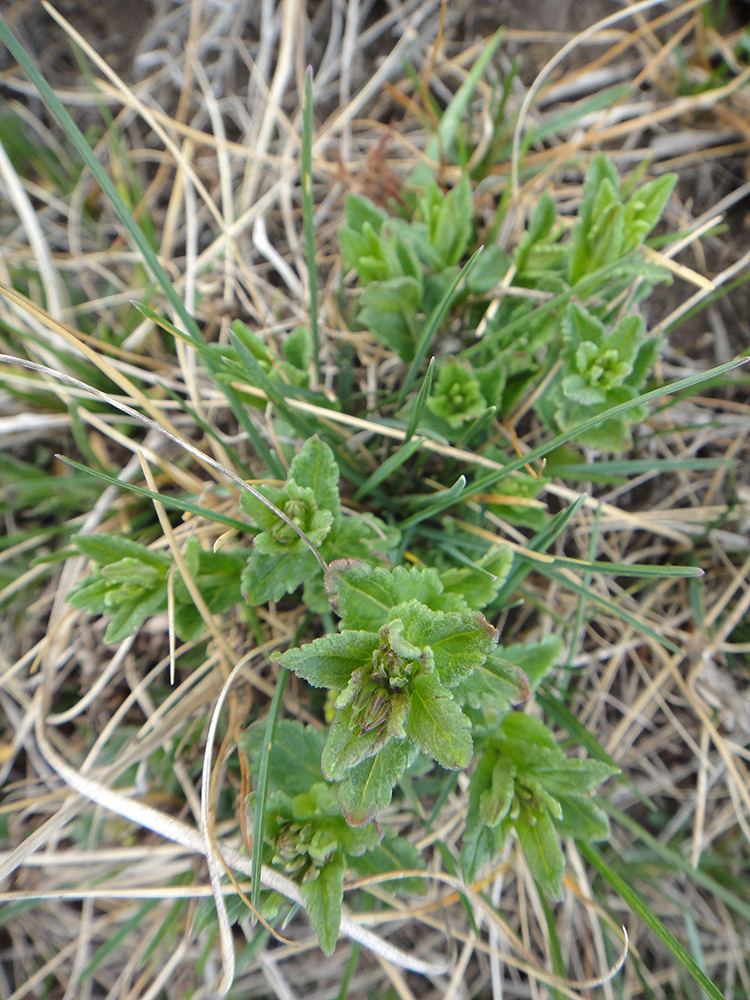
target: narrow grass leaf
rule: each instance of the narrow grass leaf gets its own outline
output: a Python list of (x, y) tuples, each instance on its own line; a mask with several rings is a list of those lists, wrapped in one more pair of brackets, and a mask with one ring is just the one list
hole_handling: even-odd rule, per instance
[(167, 508), (192, 513), (216, 523), (220, 523), (245, 533), (251, 530), (248, 524), (217, 511), (206, 508), (194, 503), (159, 493), (128, 483), (99, 471), (91, 469), (65, 456), (59, 454), (54, 456), (66, 464), (93, 477), (104, 481), (119, 488), (161, 503)]
[(612, 563), (555, 556), (553, 565), (578, 570), (584, 570), (588, 573), (595, 574), (623, 576), (637, 578), (693, 578), (703, 576), (704, 572), (700, 567), (692, 566), (655, 566), (644, 564)]
[[(546, 527), (527, 543), (528, 548), (536, 552), (544, 552), (552, 544), (582, 507), (586, 499), (586, 495), (582, 493), (571, 506), (555, 515)], [(523, 559), (518, 555), (514, 555), (512, 568), (498, 594), (495, 603), (503, 604), (513, 599), (516, 592), (522, 581), (531, 570), (532, 566), (531, 561)]]
[(318, 379), (320, 383), (320, 343), (318, 321), (317, 268), (315, 254), (314, 212), (314, 203), (312, 185), (312, 145), (313, 111), (312, 70), (309, 66), (305, 75), (305, 86), (303, 106), (301, 157), (302, 209), (305, 253), (310, 291), (310, 322), (312, 338), (314, 362)]
[(255, 911), (258, 911), (260, 898), (263, 838), (265, 823), (265, 812), (268, 784), (269, 759), (273, 744), (274, 733), (280, 710), (284, 691), (289, 675), (288, 671), (282, 670), (277, 678), (266, 724), (265, 737), (260, 757), (257, 784), (257, 790), (253, 820), (252, 868), (251, 873), (252, 884), (251, 889), (251, 903)]
[(450, 488), (438, 492), (423, 510), (414, 513), (402, 521), (399, 526), (402, 531), (430, 518), (448, 507), (453, 505), (463, 493), (466, 487), (466, 478), (462, 475)]
[(433, 356), (430, 360), (418, 394), (413, 413), (406, 430), (406, 434), (404, 440), (404, 445), (409, 442), (416, 430), (423, 414), (427, 400), (429, 397), (433, 381), (435, 365), (435, 357)]
[(437, 132), (428, 143), (424, 152), (423, 160), (410, 175), (409, 185), (424, 185), (433, 177), (433, 171), (428, 161), (438, 164), (444, 151), (451, 152), (456, 134), (461, 127), (469, 108), (475, 90), (499, 44), (505, 32), (505, 28), (500, 28), (485, 44), (479, 56), (444, 112), (440, 121)]
[(360, 501), (382, 482), (397, 471), (416, 451), (420, 449), (424, 442), (423, 438), (417, 437), (405, 443), (372, 473), (357, 491), (354, 497), (355, 501)]
[(159, 900), (153, 900), (145, 903), (109, 937), (103, 943), (95, 952), (87, 966), (82, 971), (77, 981), (79, 985), (83, 983), (111, 953), (115, 951), (129, 935), (137, 931), (150, 911), (158, 904)]
[(578, 841), (578, 848), (581, 853), (640, 919), (649, 927), (683, 967), (712, 1000), (724, 1000), (724, 996), (681, 944), (671, 933), (635, 890), (611, 868), (606, 863), (594, 849), (588, 845)]
[(416, 347), (414, 356), (400, 391), (397, 403), (397, 408), (403, 405), (424, 359), (427, 354), (441, 322), (451, 303), (459, 285), (470, 273), (484, 248), (480, 247), (472, 255), (448, 288), (428, 319)]
[(549, 463), (547, 469), (552, 475), (567, 479), (609, 483), (616, 480), (623, 480), (630, 476), (652, 473), (656, 475), (675, 471), (700, 472), (720, 468), (735, 467), (737, 463), (733, 459), (713, 458), (692, 458), (686, 459), (650, 460), (641, 459), (597, 460), (593, 465), (589, 463)]
[(60, 123), (64, 131), (91, 172), (133, 240), (147, 266), (185, 326), (186, 334), (197, 349), (205, 346), (200, 330), (177, 293), (144, 232), (135, 220), (116, 187), (90, 147), (87, 141), (32, 59), (0, 17), (0, 37), (39, 92), (44, 101)]
[(537, 571), (557, 581), (561, 586), (587, 598), (605, 608), (624, 621), (630, 624), (640, 632), (648, 636), (670, 651), (682, 656), (683, 651), (670, 640), (661, 635), (653, 628), (643, 621), (623, 609), (618, 603), (608, 600), (595, 592), (586, 589), (583, 585), (556, 571), (548, 565), (543, 563), (535, 563), (534, 566)]
[(668, 865), (686, 875), (690, 880), (704, 888), (726, 904), (731, 909), (750, 925), (750, 905), (728, 889), (721, 883), (700, 868), (695, 868), (682, 855), (654, 837), (639, 823), (627, 814), (605, 800), (601, 802), (602, 806), (614, 820), (630, 831), (658, 857)]

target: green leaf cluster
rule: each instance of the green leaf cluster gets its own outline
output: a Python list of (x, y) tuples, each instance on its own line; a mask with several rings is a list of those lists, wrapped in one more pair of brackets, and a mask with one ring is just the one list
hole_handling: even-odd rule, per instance
[(376, 518), (344, 518), (339, 497), (339, 469), (331, 448), (316, 436), (306, 442), (291, 462), (286, 480), (282, 486), (260, 485), (258, 491), (285, 514), (307, 538), (310, 544), (259, 499), (249, 493), (243, 493), (240, 502), (242, 508), (261, 530), (254, 538), (252, 551), (243, 570), (241, 580), (242, 593), (249, 605), (260, 605), (270, 600), (276, 601), (305, 583), (304, 600), (310, 610), (320, 613), (328, 610), (319, 565), (309, 545), (315, 546), (326, 561), (346, 556), (371, 559), (374, 547), (387, 549), (397, 542), (397, 537)]
[[(76, 547), (96, 564), (94, 571), (71, 590), (67, 600), (72, 606), (92, 614), (103, 614), (111, 617), (104, 637), (106, 643), (117, 643), (137, 630), (145, 619), (166, 610), (168, 598), (168, 575), (173, 564), (171, 556), (148, 548), (131, 540), (113, 535), (78, 535), (74, 540)], [(189, 539), (186, 545), (184, 556), (186, 567), (211, 613), (223, 613), (241, 602), (239, 576), (245, 561), (244, 553), (204, 551), (196, 539)], [(204, 632), (205, 626), (181, 575), (175, 573), (174, 592), (174, 625), (177, 635), (185, 641), (195, 640)]]
[(391, 571), (354, 560), (332, 562), (325, 583), (331, 602), (341, 619), (339, 633), (329, 634), (283, 654), (278, 661), (314, 686), (336, 690), (335, 711), (322, 755), (323, 773), (331, 780), (341, 781), (338, 799), (350, 824), (365, 824), (390, 801), (392, 789), (420, 751), (451, 770), (468, 766), (472, 757), (471, 723), (450, 691), (484, 663), (497, 641), (497, 633), (480, 613), (471, 609), (458, 594), (445, 592), (436, 569), (397, 567)]
[(540, 886), (554, 899), (561, 898), (564, 861), (560, 837), (572, 837), (586, 842), (606, 839), (609, 833), (608, 817), (590, 796), (601, 783), (617, 771), (607, 764), (589, 759), (569, 758), (557, 744), (554, 735), (542, 722), (531, 715), (514, 712), (505, 717), (501, 725), (486, 742), (483, 754), (471, 778), (467, 821), (460, 858), (466, 880), (474, 881), (482, 868), (500, 855), (510, 830), (514, 830), (532, 874)]
[[(552, 383), (537, 404), (537, 411), (547, 424), (559, 431), (565, 431), (602, 411), (637, 397), (658, 355), (658, 339), (645, 336), (643, 319), (637, 315), (626, 315), (611, 329), (582, 305), (571, 303), (566, 311), (563, 322), (559, 369)], [(631, 444), (630, 426), (633, 421), (643, 419), (647, 413), (644, 406), (635, 406), (626, 414), (603, 421), (579, 437), (580, 442), (607, 451), (621, 451)]]
[(432, 179), (414, 199), (412, 218), (391, 217), (362, 196), (348, 194), (345, 207), (346, 221), (338, 233), (344, 269), (356, 271), (362, 285), (356, 320), (408, 363), (413, 359), (421, 328), (427, 316), (436, 308), (458, 273), (458, 263), (464, 256), (472, 234), (473, 222), (472, 194), (468, 177), (464, 176), (452, 190), (445, 194)]
[[(489, 245), (466, 280), (466, 289), (455, 296), (441, 327), (461, 336), (465, 346), (440, 360), (426, 405), (420, 409), (417, 430), (463, 446), (481, 446), (491, 437), (493, 416), (510, 412), (527, 393), (544, 380), (546, 388), (534, 398), (533, 407), (548, 427), (562, 432), (642, 391), (658, 353), (658, 341), (647, 337), (637, 307), (657, 282), (669, 280), (669, 273), (644, 257), (642, 246), (660, 218), (677, 178), (667, 174), (631, 190), (622, 186), (612, 163), (601, 153), (593, 158), (584, 180), (582, 200), (572, 227), (547, 192), (540, 199), (513, 255)], [(359, 195), (347, 198), (347, 220), (339, 234), (344, 267), (357, 272), (360, 287), (354, 320), (409, 363), (432, 310), (470, 252), (475, 225), (469, 180), (467, 174), (447, 195), (432, 181), (405, 198), (412, 215), (391, 217)], [(638, 408), (580, 436), (579, 444), (617, 451), (629, 446), (629, 425), (644, 416)], [(414, 417), (418, 396), (415, 391), (398, 414), (409, 423)], [(528, 297), (508, 291), (493, 299), (510, 272), (514, 287), (530, 290)], [(473, 337), (480, 326), (482, 339)]]
[[(320, 760), (324, 742), (324, 735), (295, 721), (284, 720), (278, 723), (268, 763), (270, 792), (266, 800), (263, 857), (265, 862), (299, 883), (302, 897), (323, 951), (327, 954), (333, 953), (340, 926), (344, 876), (348, 868), (365, 875), (423, 866), (412, 843), (371, 822), (354, 828), (346, 822), (337, 799), (336, 788), (322, 780)], [(240, 745), (257, 769), (261, 757), (265, 735), (265, 724), (256, 724), (241, 737)], [(255, 794), (250, 796), (250, 805), (255, 806)]]
[(106, 535), (79, 535), (74, 540), (77, 548), (98, 565), (92, 574), (84, 579), (68, 594), (68, 601), (73, 607), (84, 610), (91, 614), (103, 614), (111, 616), (105, 635), (105, 643), (116, 643), (136, 631), (146, 618), (165, 610), (167, 605), (167, 576), (171, 563), (170, 557), (163, 553), (155, 552), (128, 539)]

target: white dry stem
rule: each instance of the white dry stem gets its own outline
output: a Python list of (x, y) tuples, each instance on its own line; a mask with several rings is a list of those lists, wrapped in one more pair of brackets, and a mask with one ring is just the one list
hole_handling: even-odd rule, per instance
[[(38, 719), (36, 731), (37, 744), (47, 764), (76, 792), (89, 801), (192, 851), (205, 857), (209, 864), (216, 863), (216, 855), (202, 833), (156, 809), (109, 788), (73, 769), (53, 748), (47, 739), (42, 721)], [(348, 916), (342, 915), (341, 932), (395, 965), (427, 976), (440, 975), (447, 971), (444, 963), (426, 962), (411, 956), (363, 928)], [(264, 886), (274, 890), (305, 909), (297, 884), (264, 865), (261, 870), (261, 879)], [(234, 868), (246, 875), (252, 875), (251, 860), (229, 845), (221, 844), (221, 856)], [(7, 859), (5, 865), (0, 865), (0, 881), (11, 872)]]
[[(0, 141), (0, 177), (13, 204), (25, 231), (39, 271), (47, 302), (47, 309), (56, 320), (62, 319), (64, 304), (64, 293), (61, 286), (58, 273), (53, 265), (49, 248), (39, 223), (39, 219), (4, 147)], [(59, 347), (63, 346), (62, 341), (58, 343), (53, 338), (52, 343)]]

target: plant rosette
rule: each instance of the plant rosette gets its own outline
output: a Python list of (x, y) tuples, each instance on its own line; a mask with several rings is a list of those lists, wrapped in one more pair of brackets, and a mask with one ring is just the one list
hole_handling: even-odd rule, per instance
[[(418, 569), (389, 571), (352, 560), (337, 560), (329, 569), (327, 584), (332, 603), (341, 616), (340, 632), (326, 635), (281, 655), (278, 662), (313, 686), (337, 690), (332, 721), (322, 755), (322, 771), (329, 780), (341, 781), (338, 798), (348, 821), (357, 826), (367, 822), (390, 801), (392, 788), (421, 751), (447, 769), (465, 768), (472, 761), (473, 749), (470, 721), (450, 691), (482, 665), (498, 641), (498, 634), (481, 613), (468, 609), (458, 595), (444, 594), (437, 573)], [(455, 606), (455, 610), (430, 607), (420, 597)]]

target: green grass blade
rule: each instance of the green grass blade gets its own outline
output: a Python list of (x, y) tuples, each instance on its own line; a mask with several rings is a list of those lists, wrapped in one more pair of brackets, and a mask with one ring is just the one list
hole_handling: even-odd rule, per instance
[(103, 472), (89, 468), (63, 455), (56, 454), (56, 458), (70, 466), (93, 477), (104, 481), (111, 485), (162, 504), (166, 508), (194, 514), (216, 523), (220, 523), (245, 533), (251, 530), (248, 524), (216, 511), (211, 510), (194, 503), (154, 492), (111, 476)]
[(117, 928), (115, 932), (109, 937), (97, 949), (89, 962), (78, 977), (77, 984), (82, 984), (98, 967), (101, 963), (125, 941), (129, 935), (139, 928), (150, 911), (158, 904), (159, 900), (154, 900), (143, 903), (132, 916)]
[(686, 950), (664, 925), (627, 881), (623, 879), (611, 868), (606, 863), (592, 847), (578, 841), (578, 848), (581, 853), (640, 919), (653, 931), (664, 945), (712, 1000), (725, 1000), (723, 995)]
[(305, 75), (305, 89), (304, 93), (301, 153), (302, 210), (305, 252), (310, 290), (310, 320), (314, 360), (318, 383), (320, 383), (320, 343), (318, 321), (317, 267), (315, 256), (314, 205), (312, 185), (312, 145), (313, 111), (312, 70), (309, 66)]
[(355, 501), (360, 501), (389, 476), (397, 471), (424, 443), (424, 439), (417, 437), (405, 443), (379, 466), (375, 470), (356, 492), (354, 497)]
[[(572, 505), (554, 516), (549, 524), (528, 543), (527, 547), (534, 551), (543, 552), (551, 545), (562, 532), (570, 521), (580, 510), (586, 499), (586, 495), (580, 495)], [(515, 553), (511, 569), (503, 585), (500, 589), (493, 605), (502, 605), (513, 598), (521, 582), (532, 569), (532, 564), (530, 560), (523, 559)]]
[(259, 901), (260, 897), (263, 838), (265, 819), (265, 811), (268, 783), (268, 765), (274, 737), (274, 733), (280, 710), (283, 694), (290, 673), (283, 668), (279, 674), (272, 699), (267, 720), (263, 747), (259, 763), (258, 779), (253, 821), (252, 870), (251, 903), (255, 911), (259, 911)]
[(406, 435), (404, 439), (404, 444), (409, 442), (416, 430), (421, 419), (428, 398), (431, 390), (434, 375), (435, 363), (434, 355), (430, 360), (418, 394), (413, 413), (406, 430)]
[(722, 901), (750, 925), (750, 905), (744, 901), (718, 881), (700, 868), (694, 868), (679, 852), (672, 849), (653, 836), (638, 822), (609, 802), (605, 800), (600, 803), (613, 819), (632, 833), (659, 858), (672, 868), (681, 872), (694, 882)]
[(33, 60), (0, 17), (0, 37), (39, 92), (45, 103), (60, 123), (66, 134), (91, 172), (131, 237), (152, 275), (183, 322), (187, 336), (196, 347), (201, 348), (205, 343), (194, 319), (187, 310), (182, 300), (175, 290), (168, 276), (142, 229), (135, 220), (121, 196), (70, 115), (45, 79)]
[(686, 459), (648, 460), (643, 459), (597, 460), (594, 465), (585, 463), (556, 463), (550, 461), (546, 470), (550, 475), (570, 480), (582, 480), (588, 482), (612, 482), (616, 480), (624, 480), (629, 476), (652, 472), (657, 474), (680, 471), (699, 472), (728, 467), (735, 467), (737, 463), (733, 459), (713, 458), (694, 458)]
[(583, 570), (591, 574), (612, 575), (639, 578), (692, 578), (704, 576), (704, 571), (696, 566), (658, 566), (643, 564), (612, 563), (555, 556), (553, 566), (568, 568), (575, 570)]
[(436, 334), (440, 323), (451, 303), (459, 285), (470, 273), (484, 248), (480, 246), (469, 259), (449, 287), (427, 321), (416, 348), (414, 357), (411, 363), (398, 397), (397, 404), (397, 409), (402, 406)]
[[(433, 136), (426, 146), (423, 160), (438, 164), (444, 151), (450, 152), (454, 143), (454, 138), (467, 114), (475, 90), (499, 44), (505, 32), (505, 28), (500, 28), (485, 44), (479, 56), (443, 114), (438, 127), (437, 134)], [(409, 184), (415, 186), (426, 184), (433, 177), (433, 170), (428, 162), (421, 162), (410, 175)]]
[(640, 633), (648, 636), (670, 651), (679, 655), (684, 652), (670, 640), (661, 635), (653, 628), (625, 610), (619, 604), (605, 598), (593, 591), (587, 589), (581, 584), (554, 570), (551, 565), (539, 562), (533, 565), (536, 570), (554, 580), (564, 587), (598, 604), (637, 629)]
[[(587, 606), (587, 598), (579, 596), (572, 636), (569, 643), (567, 660), (565, 666), (569, 669), (578, 646), (584, 626)], [(601, 524), (601, 506), (597, 505), (594, 514), (594, 519), (589, 540), (588, 550), (589, 560), (594, 561), (598, 549)], [(583, 580), (583, 585), (586, 590), (590, 590), (592, 573), (584, 573)], [(567, 689), (567, 683), (572, 674), (564, 675), (565, 689)]]
[(447, 507), (452, 506), (463, 493), (466, 487), (466, 478), (462, 475), (450, 488), (437, 492), (434, 500), (430, 501), (421, 511), (416, 512), (400, 522), (399, 528), (403, 531), (433, 516)]

